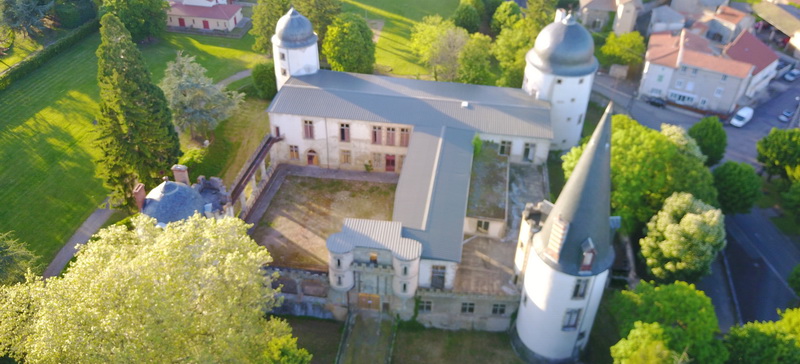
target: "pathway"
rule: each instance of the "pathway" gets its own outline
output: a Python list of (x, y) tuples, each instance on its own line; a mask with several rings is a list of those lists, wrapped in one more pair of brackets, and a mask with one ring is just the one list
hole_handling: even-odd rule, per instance
[(251, 69), (247, 69), (239, 72), (231, 76), (216, 83), (218, 85), (222, 87), (223, 88), (227, 87), (228, 85), (234, 82), (245, 78), (251, 75), (252, 71)]
[(391, 363), (391, 356), (392, 348), (395, 337), (395, 329), (391, 316), (377, 311), (362, 310), (355, 313), (348, 321), (348, 332), (342, 343), (338, 354), (337, 363), (348, 364), (372, 364)]
[(44, 271), (43, 276), (46, 278), (60, 275), (63, 270), (70, 261), (77, 251), (77, 245), (86, 243), (100, 228), (110, 217), (114, 210), (107, 207), (107, 198), (105, 202), (107, 208), (97, 208), (85, 221), (58, 253), (53, 260)]

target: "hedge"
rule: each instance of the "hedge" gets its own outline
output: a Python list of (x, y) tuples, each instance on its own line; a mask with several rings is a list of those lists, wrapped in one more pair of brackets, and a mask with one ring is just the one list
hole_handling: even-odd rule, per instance
[(23, 78), (37, 69), (49, 60), (61, 52), (99, 29), (99, 20), (95, 19), (75, 29), (62, 38), (47, 46), (43, 49), (36, 52), (13, 66), (0, 75), (0, 91), (6, 89), (15, 81)]

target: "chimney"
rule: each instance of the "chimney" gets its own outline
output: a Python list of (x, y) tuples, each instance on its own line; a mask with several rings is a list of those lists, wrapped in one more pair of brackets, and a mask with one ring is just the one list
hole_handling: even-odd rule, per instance
[(191, 186), (190, 179), (189, 181), (188, 167), (184, 165), (177, 164), (172, 167), (172, 169), (175, 182), (183, 183), (187, 185), (187, 186)]
[(141, 212), (143, 209), (146, 197), (146, 192), (144, 184), (140, 183), (139, 183), (134, 187), (133, 192), (133, 196), (135, 200), (138, 210)]
[(555, 12), (555, 17), (554, 22), (560, 22), (565, 18), (567, 14), (566, 10), (562, 8), (558, 8)]

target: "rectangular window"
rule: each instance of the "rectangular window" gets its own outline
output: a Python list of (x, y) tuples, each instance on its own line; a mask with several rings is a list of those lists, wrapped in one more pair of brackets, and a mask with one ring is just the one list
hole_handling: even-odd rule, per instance
[(401, 128), (400, 131), (400, 146), (407, 147), (409, 143), (410, 137), (410, 130), (407, 128)]
[(389, 127), (388, 129), (387, 127), (386, 140), (386, 145), (393, 146), (395, 145), (395, 128), (391, 127)]
[(420, 301), (419, 308), (419, 312), (431, 312), (432, 310), (432, 301)]
[(681, 66), (680, 70), (685, 73), (687, 71), (687, 67), (685, 66)]
[(377, 264), (377, 261), (378, 257), (377, 252), (371, 252), (370, 255), (370, 263), (375, 264)]
[(723, 82), (727, 80), (728, 76), (726, 75), (722, 75), (721, 80), (722, 82), (723, 80)]
[(381, 144), (382, 134), (382, 128), (379, 126), (373, 126), (372, 135), (372, 144)]
[(461, 308), (461, 313), (474, 313), (475, 305), (474, 303), (468, 302), (463, 302)]
[(340, 163), (343, 164), (350, 164), (351, 162), (351, 151), (347, 150), (341, 150), (340, 155)]
[(280, 135), (280, 127), (276, 126), (275, 129), (275, 135), (276, 137), (280, 137), (281, 133)]
[(681, 79), (677, 79), (679, 80), (676, 80), (675, 86), (678, 90), (679, 89), (683, 88), (684, 84), (684, 81)]
[(407, 276), (408, 274), (408, 268), (407, 266), (403, 266), (403, 276)]
[(477, 222), (477, 228), (476, 228), (478, 232), (485, 233), (488, 231), (489, 225), (489, 221), (479, 220)]
[(652, 95), (656, 95), (657, 96), (661, 95), (661, 89), (656, 88), (652, 88), (650, 92)]
[(280, 60), (284, 61), (286, 59), (285, 57), (285, 53), (281, 52), (280, 55)]
[(350, 128), (349, 124), (340, 124), (340, 141), (343, 142), (350, 142)]
[(572, 299), (581, 299), (585, 298), (586, 292), (588, 285), (588, 279), (579, 279), (581, 278), (577, 279), (574, 287), (572, 295)]
[(299, 147), (295, 145), (290, 145), (289, 148), (289, 158), (292, 160), (298, 160), (299, 158)]
[(492, 315), (504, 315), (506, 311), (506, 305), (504, 304), (493, 304), (492, 311)]
[(562, 331), (567, 331), (574, 330), (577, 328), (581, 312), (581, 309), (568, 309), (565, 314), (562, 325)]
[(534, 160), (535, 152), (536, 145), (533, 143), (525, 143), (524, 148), (523, 158), (525, 161), (529, 161), (529, 162)]
[(714, 96), (718, 98), (720, 98), (723, 94), (724, 90), (725, 89), (721, 87), (717, 87), (714, 93)]
[(443, 289), (445, 280), (446, 272), (446, 266), (442, 266), (434, 265), (431, 271), (431, 287), (437, 289)]
[(286, 69), (282, 68), (281, 69), (281, 74), (282, 76), (286, 76), (287, 74), (287, 73)]
[(663, 80), (663, 75), (658, 75), (657, 80), (657, 82), (662, 82)]
[(695, 75), (697, 74), (698, 70), (697, 68), (693, 68), (692, 70), (692, 74)]
[(691, 81), (687, 81), (685, 89), (688, 91), (693, 91), (695, 83)]
[(342, 278), (341, 276), (337, 276), (337, 285), (340, 286), (342, 285)]
[(304, 135), (304, 139), (314, 139), (314, 126), (313, 121), (309, 120), (305, 120), (303, 121), (304, 127), (303, 131)]
[(708, 102), (708, 100), (704, 98), (703, 97), (700, 101), (700, 106), (705, 106)]
[(509, 155), (511, 151), (512, 142), (510, 141), (501, 141), (500, 145), (499, 154), (502, 155)]

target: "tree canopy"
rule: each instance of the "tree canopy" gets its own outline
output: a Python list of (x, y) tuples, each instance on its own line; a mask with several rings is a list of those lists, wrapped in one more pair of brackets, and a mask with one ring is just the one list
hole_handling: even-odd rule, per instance
[[(713, 206), (717, 205), (717, 194), (710, 171), (699, 160), (682, 152), (661, 133), (643, 126), (626, 115), (614, 115), (612, 127), (611, 170), (612, 185), (611, 202), (614, 213), (622, 218), (622, 230), (627, 233), (637, 233), (661, 207), (665, 199), (675, 192), (688, 192), (703, 201)], [(583, 146), (577, 146), (563, 157), (564, 175), (568, 178), (583, 151)]]
[(259, 97), (263, 99), (272, 99), (277, 92), (277, 82), (273, 60), (266, 60), (268, 61), (256, 65), (253, 69), (252, 74), (253, 82)]
[[(307, 17), (311, 23), (319, 39), (319, 44), (324, 44), (328, 28), (334, 20), (341, 12), (341, 0), (293, 0), (292, 2), (297, 11)], [(275, 29), (271, 30), (274, 34)]]
[(713, 174), (716, 188), (718, 192), (718, 197), (722, 212), (726, 214), (745, 213), (749, 212), (753, 205), (761, 197), (761, 178), (756, 174), (755, 170), (750, 164), (728, 161), (713, 170)]
[(191, 136), (201, 135), (207, 138), (220, 122), (230, 117), (236, 110), (244, 98), (244, 94), (234, 91), (224, 91), (221, 86), (215, 85), (211, 79), (204, 74), (208, 71), (195, 61), (195, 57), (186, 55), (179, 51), (175, 61), (168, 62), (164, 77), (159, 85), (164, 92), (172, 113), (174, 125), (181, 131), (189, 131)]
[(53, 6), (53, 2), (42, 2), (38, 0), (0, 0), (0, 25), (5, 25), (19, 32), (28, 37), (35, 33), (40, 32), (46, 28), (43, 20)]
[(152, 83), (140, 52), (130, 39), (130, 35), (118, 18), (112, 14), (105, 14), (101, 20), (101, 43), (96, 52), (98, 59), (98, 82), (100, 90), (100, 113), (97, 119), (97, 135), (96, 144), (101, 153), (98, 162), (98, 172), (111, 192), (111, 203), (128, 206), (132, 210), (135, 206), (131, 192), (138, 181), (154, 187), (172, 164), (176, 163), (181, 152), (177, 133), (172, 123), (172, 117), (162, 90)]
[(491, 68), (491, 38), (486, 35), (478, 33), (473, 33), (458, 55), (458, 60), (457, 81), (463, 83), (487, 85), (491, 82), (492, 75)]
[(638, 31), (634, 31), (618, 36), (613, 32), (610, 32), (605, 42), (599, 51), (599, 62), (605, 66), (613, 64), (619, 64), (631, 66), (636, 66), (642, 64), (646, 48), (644, 39)]
[(110, 13), (116, 15), (122, 22), (130, 33), (132, 40), (136, 42), (159, 36), (166, 28), (167, 19), (166, 10), (170, 8), (168, 2), (163, 0), (102, 0), (102, 4), (100, 9), (102, 14)]
[(649, 272), (662, 282), (671, 282), (675, 280), (695, 281), (710, 272), (710, 267), (717, 255), (726, 245), (724, 219), (721, 211), (696, 199), (690, 193), (675, 193), (665, 200), (663, 207), (647, 224), (647, 235), (640, 240), (641, 253), (645, 259)]
[(643, 323), (640, 321), (635, 321), (633, 329), (629, 332), (627, 337), (622, 339), (616, 344), (610, 348), (612, 358), (614, 359), (614, 363), (623, 364), (636, 364), (640, 363), (659, 364), (675, 364), (678, 354), (668, 348), (668, 337), (664, 334), (664, 330), (658, 322), (648, 323)]
[(794, 267), (787, 280), (790, 286), (799, 297), (800, 295), (800, 264), (799, 264)]
[(688, 132), (691, 137), (694, 138), (702, 153), (707, 157), (706, 166), (712, 166), (716, 164), (723, 158), (727, 144), (727, 136), (717, 116), (710, 116), (702, 119), (690, 128)]
[[(481, 23), (481, 16), (479, 12), (472, 4), (462, 1), (458, 6), (455, 11), (452, 18), (455, 25), (464, 29), (470, 33), (474, 33), (478, 31)], [(477, 0), (480, 2), (483, 0)]]
[(679, 126), (668, 124), (661, 124), (661, 134), (667, 137), (667, 139), (677, 147), (679, 151), (704, 163), (706, 162), (707, 158), (702, 152), (695, 140), (688, 134), (686, 130)]
[[(612, 296), (610, 307), (622, 337), (627, 337), (634, 328), (637, 321), (644, 323), (658, 323), (663, 331), (663, 341), (672, 352), (679, 353), (688, 352), (689, 357), (698, 363), (723, 363), (727, 360), (728, 354), (721, 341), (715, 339), (715, 335), (719, 332), (718, 323), (711, 300), (701, 291), (696, 290), (694, 285), (678, 281), (672, 284), (658, 286), (652, 283), (642, 282), (632, 291), (621, 291)], [(651, 326), (648, 331), (654, 331)]]
[(451, 20), (446, 20), (437, 15), (424, 17), (423, 21), (414, 25), (411, 36), (411, 48), (423, 63), (427, 65), (433, 74), (435, 80), (444, 81), (454, 81), (457, 75), (458, 67), (458, 56), (463, 46), (467, 43), (469, 36), (463, 28), (456, 27)]
[[(134, 229), (130, 230), (123, 226), (113, 226), (100, 231), (94, 240), (81, 247), (76, 260), (62, 277), (49, 278), (46, 284), (32, 276), (26, 283), (0, 289), (0, 353), (26, 362), (69, 363), (121, 362), (140, 363), (190, 362), (264, 362), (258, 358), (273, 356), (275, 351), (297, 351), (292, 340), (274, 341), (291, 335), (291, 328), (282, 320), (265, 318), (264, 313), (279, 303), (271, 284), (273, 277), (264, 273), (263, 266), (271, 262), (270, 254), (247, 235), (247, 225), (237, 218), (208, 219), (197, 214), (189, 219), (169, 224), (163, 228), (157, 227), (154, 219), (141, 215), (133, 219)], [(305, 353), (305, 360), (299, 362), (308, 362), (311, 356)]]
[(751, 322), (741, 326), (734, 326), (725, 337), (724, 343), (730, 353), (729, 364), (769, 363), (800, 363), (800, 336), (797, 336), (797, 329), (791, 325), (796, 323), (800, 316), (800, 309), (791, 309), (781, 313), (782, 318), (775, 322)]
[(271, 41), (272, 37), (275, 33), (278, 20), (289, 11), (291, 4), (291, 0), (258, 0), (258, 3), (252, 7), (253, 11), (252, 17), (252, 27), (249, 32), (254, 38), (254, 42), (252, 48), (255, 51), (271, 55), (273, 50)]
[(758, 154), (757, 159), (764, 167), (769, 176), (778, 175), (784, 178), (788, 176), (787, 172), (787, 168), (792, 168), (800, 164), (800, 129), (781, 129), (773, 128), (768, 135), (757, 142), (757, 150)]
[(375, 44), (372, 39), (373, 33), (362, 16), (351, 13), (342, 13), (337, 16), (328, 28), (326, 37), (322, 45), (322, 51), (334, 71), (340, 71), (372, 74), (375, 62)]
[(10, 232), (0, 233), (0, 285), (8, 285), (24, 281), (28, 271), (36, 271), (38, 267), (38, 256), (28, 250), (24, 244), (13, 238)]
[(494, 35), (499, 35), (503, 29), (509, 28), (522, 18), (522, 13), (519, 6), (515, 1), (503, 1), (493, 14), (491, 22), (491, 30)]
[(506, 28), (502, 28), (499, 34), (496, 38), (492, 52), (499, 64), (501, 74), (497, 81), (497, 86), (517, 88), (521, 87), (524, 76), (524, 71), (526, 63), (525, 58), (526, 53), (533, 47), (537, 33), (532, 35), (530, 32), (531, 27), (529, 18), (521, 18), (511, 26)]

